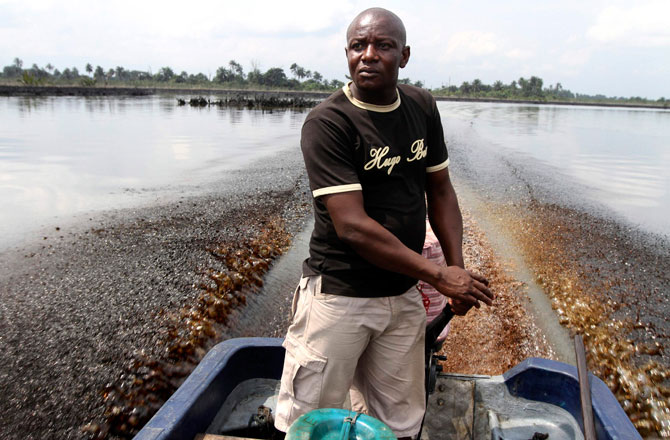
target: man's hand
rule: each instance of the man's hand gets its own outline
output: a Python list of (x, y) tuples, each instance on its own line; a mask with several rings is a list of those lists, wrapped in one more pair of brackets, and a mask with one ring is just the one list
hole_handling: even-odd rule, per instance
[[(439, 266), (406, 247), (398, 238), (380, 224), (368, 216), (364, 209), (362, 191), (351, 191), (324, 196), (324, 203), (332, 219), (337, 235), (342, 241), (350, 246), (360, 255), (373, 264), (387, 270), (404, 274), (428, 282), (444, 295), (462, 302), (463, 306), (458, 305), (459, 309), (467, 313), (466, 307), (480, 307), (480, 301), (488, 305), (492, 304), (494, 296), (488, 288), (488, 281), (481, 275), (465, 270), (458, 266)], [(451, 253), (460, 255), (460, 245)], [(454, 262), (462, 264), (462, 257), (453, 259)], [(457, 233), (453, 241), (458, 242), (462, 239)]]
[(459, 300), (456, 300), (452, 298), (449, 298), (449, 305), (454, 313), (456, 315), (461, 316), (465, 316), (472, 307), (472, 305)]
[(465, 314), (470, 307), (474, 306), (480, 308), (480, 301), (490, 306), (495, 298), (495, 295), (488, 289), (488, 281), (481, 275), (471, 271), (467, 271), (457, 266), (448, 266), (441, 269), (440, 273), (440, 277), (433, 286), (442, 294), (454, 300), (452, 307), (457, 314)]

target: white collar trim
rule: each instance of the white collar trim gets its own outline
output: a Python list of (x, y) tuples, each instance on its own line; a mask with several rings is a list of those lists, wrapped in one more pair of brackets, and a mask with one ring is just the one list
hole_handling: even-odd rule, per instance
[(400, 106), (401, 101), (398, 89), (396, 88), (397, 100), (391, 104), (387, 105), (378, 105), (366, 103), (357, 99), (353, 95), (349, 86), (351, 82), (344, 85), (342, 89), (345, 95), (353, 105), (362, 109), (378, 112), (390, 112), (396, 109)]

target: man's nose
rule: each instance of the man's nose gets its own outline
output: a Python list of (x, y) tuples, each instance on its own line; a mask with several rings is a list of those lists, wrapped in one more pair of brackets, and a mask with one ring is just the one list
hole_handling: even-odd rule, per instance
[(377, 57), (377, 52), (374, 44), (368, 44), (365, 49), (363, 53), (363, 56), (364, 60), (375, 60)]

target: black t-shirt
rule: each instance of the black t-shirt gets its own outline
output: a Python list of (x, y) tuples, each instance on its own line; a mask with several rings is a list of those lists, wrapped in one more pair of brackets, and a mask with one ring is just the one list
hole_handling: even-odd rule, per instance
[(421, 252), (425, 236), (425, 187), (426, 173), (438, 171), (448, 166), (448, 157), (439, 114), (433, 97), (424, 89), (399, 84), (397, 102), (387, 106), (372, 105), (356, 100), (347, 86), (333, 94), (309, 113), (302, 128), (301, 146), (314, 199), (315, 225), (310, 242), (310, 256), (303, 265), (303, 275), (322, 275), (322, 291), (326, 293), (364, 297), (378, 297), (400, 295), (416, 283), (415, 279), (379, 268), (358, 255), (353, 249), (338, 238), (331, 219), (321, 197), (325, 195), (349, 191), (362, 191), (366, 213), (395, 235), (404, 244), (417, 253)]

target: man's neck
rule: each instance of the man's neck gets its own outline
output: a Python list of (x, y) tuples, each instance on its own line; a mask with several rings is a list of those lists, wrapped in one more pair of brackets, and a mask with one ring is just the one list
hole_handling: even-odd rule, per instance
[(349, 86), (352, 96), (358, 100), (368, 104), (378, 105), (382, 106), (386, 105), (390, 105), (396, 102), (398, 96), (396, 87), (390, 90), (380, 91), (366, 91), (357, 87), (354, 82), (351, 82)]

